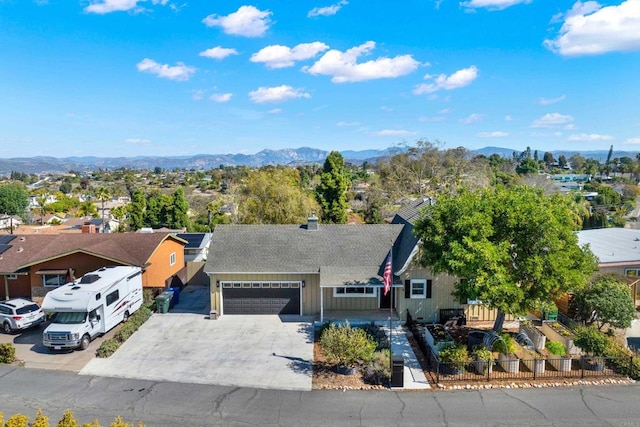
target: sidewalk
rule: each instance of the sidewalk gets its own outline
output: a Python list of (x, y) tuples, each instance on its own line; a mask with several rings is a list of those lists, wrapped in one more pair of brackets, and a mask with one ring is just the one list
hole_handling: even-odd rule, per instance
[[(426, 378), (418, 360), (407, 338), (406, 333), (402, 326), (402, 323), (398, 321), (393, 323), (393, 333), (391, 339), (391, 344), (392, 354), (402, 355), (404, 360), (404, 365), (403, 388), (395, 388), (398, 390), (419, 390), (430, 389), (431, 387)], [(380, 326), (386, 326), (385, 330), (388, 335), (389, 327), (388, 323)]]

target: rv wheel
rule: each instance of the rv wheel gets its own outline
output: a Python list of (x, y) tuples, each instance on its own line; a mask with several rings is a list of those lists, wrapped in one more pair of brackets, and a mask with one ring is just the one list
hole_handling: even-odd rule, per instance
[(127, 311), (126, 310), (123, 316), (123, 322), (127, 322), (127, 321), (129, 317), (129, 312)]
[(80, 349), (82, 350), (86, 350), (89, 346), (91, 340), (90, 339), (89, 335), (87, 335), (85, 334), (82, 338), (80, 344)]

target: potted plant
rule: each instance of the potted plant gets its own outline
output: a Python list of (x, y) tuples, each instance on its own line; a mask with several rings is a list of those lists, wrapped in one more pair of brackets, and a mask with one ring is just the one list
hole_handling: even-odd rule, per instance
[(473, 364), (474, 368), (478, 374), (484, 374), (492, 372), (492, 368), (495, 363), (492, 352), (483, 345), (474, 345), (472, 352)]
[(587, 365), (588, 369), (600, 371), (604, 369), (604, 357), (609, 346), (609, 338), (602, 332), (593, 327), (583, 327), (576, 330), (575, 340), (575, 344), (581, 348), (590, 356)]
[(457, 375), (461, 373), (470, 361), (469, 353), (465, 345), (453, 342), (451, 343), (446, 343), (439, 348), (438, 355), (438, 359), (441, 365), (444, 369), (441, 368), (441, 372)]
[(564, 344), (558, 341), (549, 340), (546, 344), (546, 349), (550, 355), (548, 359), (549, 363), (558, 371), (563, 372), (567, 372), (571, 370), (571, 358), (568, 356), (566, 348)]
[(442, 324), (426, 324), (424, 331), (425, 339), (429, 346), (437, 353), (441, 347), (446, 344), (450, 344), (454, 342), (453, 338), (445, 328)]
[(493, 350), (499, 352), (498, 362), (505, 371), (511, 373), (519, 373), (519, 363), (520, 361), (515, 354), (517, 347), (514, 339), (509, 333), (503, 333), (494, 345)]

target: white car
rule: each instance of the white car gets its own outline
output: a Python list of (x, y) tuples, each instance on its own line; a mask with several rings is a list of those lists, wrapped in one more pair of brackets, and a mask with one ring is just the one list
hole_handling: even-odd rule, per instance
[(15, 298), (4, 301), (0, 301), (0, 326), (5, 333), (9, 334), (15, 331), (25, 329), (42, 324), (45, 320), (45, 315), (43, 310), (35, 302), (22, 298)]

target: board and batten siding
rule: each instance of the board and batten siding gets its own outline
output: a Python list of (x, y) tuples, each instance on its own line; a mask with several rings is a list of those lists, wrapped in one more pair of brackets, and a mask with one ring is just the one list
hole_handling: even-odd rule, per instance
[(302, 296), (301, 307), (303, 316), (310, 316), (319, 315), (320, 309), (319, 274), (212, 274), (209, 276), (210, 282), (210, 288), (211, 310), (216, 310), (219, 314), (221, 313), (220, 298), (220, 289), (216, 285), (217, 282), (265, 282), (290, 281), (305, 281), (304, 286), (302, 289)]
[[(377, 292), (378, 290), (374, 291), (374, 296), (368, 297), (333, 297), (333, 288), (322, 288), (323, 298), (324, 310), (338, 310), (351, 311), (366, 310), (368, 311), (373, 310), (377, 310), (379, 306), (379, 298)], [(318, 304), (318, 313), (320, 312)]]

